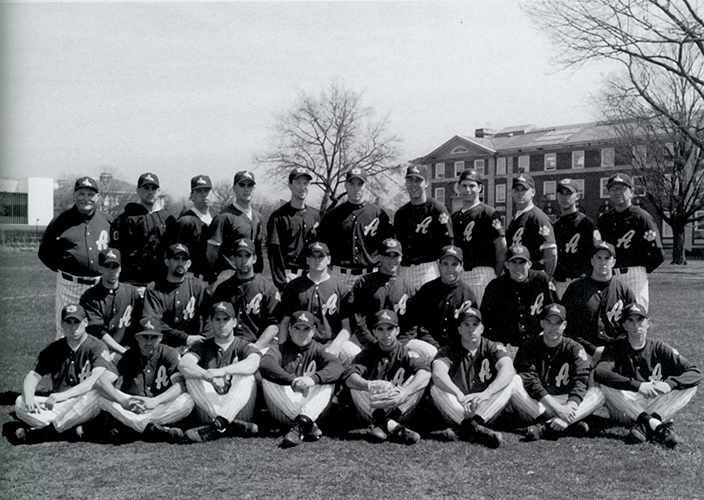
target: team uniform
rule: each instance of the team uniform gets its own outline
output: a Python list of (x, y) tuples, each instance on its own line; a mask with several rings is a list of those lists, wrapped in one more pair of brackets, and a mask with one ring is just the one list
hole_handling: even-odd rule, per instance
[(234, 204), (229, 204), (213, 221), (209, 229), (207, 244), (217, 246), (219, 250), (214, 272), (218, 277), (218, 284), (234, 274), (233, 267), (224, 256), (235, 254), (235, 242), (242, 238), (248, 238), (254, 242), (257, 260), (254, 265), (254, 273), (261, 273), (264, 269), (263, 246), (264, 228), (261, 215), (257, 210), (251, 209), (251, 218)]
[(177, 283), (170, 282), (165, 278), (149, 285), (145, 291), (143, 317), (155, 317), (162, 322), (163, 343), (176, 348), (185, 345), (189, 335), (200, 335), (205, 325), (205, 315), (204, 310), (206, 290), (206, 286), (201, 280), (186, 275), (183, 282)]
[(270, 325), (278, 325), (280, 320), (278, 313), (279, 312), (280, 294), (274, 286), (259, 274), (255, 274), (253, 278), (245, 280), (240, 279), (235, 275), (219, 285), (213, 293), (213, 303), (224, 301), (232, 304), (237, 318), (237, 325), (234, 331), (235, 335), (253, 343), (257, 341), (262, 332)]
[(486, 289), (480, 310), (484, 319), (484, 337), (514, 347), (520, 347), (530, 340), (538, 336), (541, 332), (540, 317), (544, 306), (556, 302), (556, 293), (554, 287), (545, 274), (531, 269), (526, 280), (522, 282), (515, 281), (507, 273), (490, 282)]
[(272, 213), (267, 222), (267, 242), (268, 258), (273, 281), (278, 290), (283, 290), (286, 283), (299, 276), (307, 269), (306, 258), (306, 247), (315, 240), (317, 229), (320, 223), (320, 214), (318, 210), (308, 206), (298, 209), (294, 207), (288, 202), (280, 207)]
[(164, 209), (150, 213), (146, 207), (138, 203), (128, 203), (123, 213), (115, 219), (112, 225), (112, 246), (120, 251), (122, 255), (122, 262), (121, 281), (141, 286), (156, 281), (165, 275), (164, 253), (168, 246), (164, 236), (168, 229), (176, 220)]
[(509, 247), (516, 245), (522, 245), (526, 247), (531, 255), (532, 269), (536, 271), (540, 270), (544, 270), (544, 265), (541, 261), (544, 249), (555, 248), (556, 244), (555, 236), (552, 224), (550, 220), (544, 212), (536, 206), (532, 206), (531, 208), (517, 213), (509, 225), (506, 234), (507, 243)]
[[(87, 379), (96, 368), (108, 368), (110, 360), (106, 345), (101, 341), (89, 335), (74, 352), (64, 337), (52, 343), (39, 354), (34, 372), (41, 376), (50, 375), (53, 383), (53, 393), (64, 392)], [(22, 396), (18, 397), (15, 407), (16, 417), (35, 428), (43, 428), (51, 424), (60, 433), (86, 422), (96, 417), (100, 411), (98, 390), (92, 389), (80, 396), (56, 403), (51, 410), (42, 408), (38, 413), (30, 413)], [(35, 400), (42, 405), (48, 398), (35, 396)]]
[(329, 271), (330, 275), (348, 287), (352, 287), (356, 279), (360, 276), (372, 272), (379, 262), (378, 253), (385, 239), (393, 236), (393, 229), (388, 214), (383, 210), (369, 202), (365, 201), (358, 205), (349, 202), (345, 202), (328, 212), (322, 219), (317, 235), (318, 241), (326, 243), (330, 251), (332, 265)]
[[(143, 355), (137, 347), (128, 350), (121, 358), (117, 364), (110, 367), (110, 371), (122, 378), (120, 389), (123, 393), (135, 396), (152, 398), (161, 394), (182, 381), (183, 377), (178, 370), (179, 358), (178, 352), (173, 348), (163, 345), (158, 345), (155, 351), (148, 357)], [(144, 433), (145, 429), (149, 424), (164, 425), (180, 421), (188, 416), (194, 408), (194, 401), (188, 393), (183, 392), (175, 399), (139, 414), (128, 410), (118, 403), (102, 397), (100, 401), (100, 407), (120, 422), (140, 433)]]
[(439, 277), (437, 262), (443, 254), (442, 248), (453, 244), (453, 230), (448, 211), (443, 205), (433, 198), (429, 198), (423, 203), (416, 205), (409, 202), (398, 209), (394, 217), (394, 228), (397, 240), (401, 243), (403, 250), (403, 256), (399, 274), (413, 286), (418, 289), (428, 282)]
[[(260, 365), (260, 373), (262, 377), (262, 389), (269, 413), (278, 423), (291, 425), (299, 415), (305, 415), (315, 422), (330, 405), (336, 383), (343, 371), (343, 367), (336, 357), (328, 353), (324, 346), (314, 341), (304, 347), (299, 347), (289, 338), (283, 345), (272, 345), (262, 359)], [(305, 395), (292, 389), (291, 384), (296, 377), (309, 376), (316, 382)]]
[(589, 276), (572, 282), (563, 296), (563, 303), (567, 312), (567, 323), (565, 335), (579, 342), (591, 357), (600, 346), (610, 346), (618, 338), (624, 335), (621, 325), (622, 314), (625, 306), (635, 301), (635, 294), (621, 282), (612, 278), (607, 281), (598, 281)]
[[(663, 422), (667, 421), (692, 399), (703, 376), (701, 370), (692, 364), (675, 349), (664, 342), (647, 338), (644, 348), (637, 351), (633, 349), (627, 339), (620, 339), (605, 349), (602, 357), (595, 369), (594, 378), (604, 393), (609, 411), (612, 418), (622, 423), (634, 423), (641, 413), (657, 414)], [(664, 382), (672, 388), (671, 392), (647, 399), (637, 391), (642, 383), (653, 381)]]
[(620, 213), (613, 209), (600, 216), (597, 223), (601, 236), (603, 240), (614, 245), (616, 252), (616, 263), (619, 267), (614, 269), (614, 276), (625, 283), (635, 294), (638, 302), (648, 309), (649, 301), (649, 293), (647, 273), (653, 272), (664, 260), (662, 245), (657, 227), (651, 216), (643, 209), (634, 206), (630, 206)]
[(83, 215), (74, 206), (52, 220), (45, 231), (37, 256), (48, 268), (57, 273), (55, 309), (56, 339), (63, 337), (60, 315), (64, 306), (77, 303), (84, 292), (100, 281), (98, 258), (99, 253), (110, 245), (110, 229), (112, 220), (110, 216), (97, 210), (89, 218)]
[(209, 282), (215, 279), (205, 256), (207, 243), (207, 236), (210, 225), (207, 221), (209, 214), (199, 214), (195, 208), (191, 208), (180, 216), (171, 227), (165, 238), (167, 247), (177, 243), (181, 243), (187, 247), (192, 260), (192, 264), (189, 270), (194, 276)]
[(463, 258), (464, 271), (461, 275), (461, 280), (471, 287), (480, 305), (486, 287), (490, 281), (496, 278), (496, 248), (494, 242), (497, 238), (504, 238), (504, 229), (498, 213), (494, 208), (482, 203), (465, 210), (461, 209), (453, 213), (451, 217), (455, 243), (463, 252)]
[(555, 239), (557, 245), (558, 259), (554, 277), (558, 298), (562, 298), (566, 290), (571, 282), (581, 277), (590, 275), (592, 270), (591, 259), (593, 252), (594, 241), (600, 239), (597, 231), (595, 236), (596, 226), (591, 219), (581, 212), (577, 211), (560, 217), (554, 224)]

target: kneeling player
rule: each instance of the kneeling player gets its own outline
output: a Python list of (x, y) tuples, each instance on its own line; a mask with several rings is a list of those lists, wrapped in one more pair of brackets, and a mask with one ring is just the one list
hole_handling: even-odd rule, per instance
[(298, 311), (293, 314), (289, 326), (289, 337), (283, 345), (273, 344), (261, 360), (260, 372), (262, 376), (262, 388), (269, 412), (276, 421), (285, 425), (294, 425), (281, 442), (280, 446), (286, 448), (295, 446), (304, 441), (317, 441), (323, 434), (315, 423), (318, 418), (330, 405), (334, 389), (334, 385), (342, 373), (343, 367), (337, 357), (327, 352), (324, 346), (312, 340), (317, 330), (315, 317), (308, 311)]
[(186, 386), (195, 403), (199, 418), (209, 424), (187, 430), (186, 435), (191, 441), (201, 442), (216, 439), (223, 436), (228, 429), (236, 435), (249, 436), (258, 434), (258, 427), (252, 423), (256, 393), (255, 373), (259, 366), (261, 354), (257, 348), (238, 337), (234, 337), (234, 329), (237, 323), (233, 307), (229, 302), (218, 302), (214, 306), (211, 318), (214, 337), (192, 347), (182, 358), (179, 364), (179, 369), (186, 379)]
[[(17, 428), (15, 435), (18, 441), (34, 443), (54, 439), (69, 429), (76, 428), (76, 434), (82, 438), (82, 430), (79, 426), (96, 417), (100, 412), (98, 392), (94, 389), (94, 385), (110, 364), (107, 346), (100, 340), (86, 333), (87, 320), (83, 308), (76, 304), (68, 304), (61, 310), (61, 324), (64, 337), (52, 343), (39, 354), (37, 366), (25, 376), (22, 395), (17, 398), (15, 409), (16, 416), (32, 428)], [(53, 382), (53, 392), (47, 397), (39, 397), (35, 395), (37, 385), (45, 375), (51, 375)]]
[(451, 422), (453, 427), (433, 433), (438, 438), (451, 441), (459, 439), (477, 442), (492, 448), (498, 448), (502, 440), (501, 434), (487, 428), (484, 424), (493, 420), (509, 403), (512, 392), (512, 383), (515, 372), (512, 362), (507, 350), (502, 344), (491, 341), (482, 337), (483, 329), (481, 314), (476, 308), (468, 308), (459, 313), (458, 337), (451, 343), (440, 350), (432, 364), (433, 385), (431, 389), (431, 395), (435, 404), (447, 421)]
[(353, 401), (359, 415), (367, 422), (373, 423), (368, 436), (375, 442), (382, 442), (388, 439), (403, 444), (416, 444), (420, 439), (419, 434), (407, 428), (399, 422), (406, 421), (421, 399), (430, 380), (430, 371), (429, 362), (398, 341), (399, 328), (398, 319), (395, 313), (389, 310), (382, 310), (377, 313), (373, 331), (377, 342), (368, 346), (356, 357), (342, 375), (342, 379), (350, 389)]
[(628, 335), (626, 339), (620, 339), (606, 349), (595, 370), (595, 381), (601, 384), (610, 414), (615, 420), (632, 425), (626, 441), (630, 443), (641, 443), (647, 440), (659, 442), (669, 448), (675, 447), (680, 440), (671, 428), (670, 418), (692, 400), (703, 373), (674, 349), (664, 342), (647, 338), (650, 325), (647, 310), (641, 305), (633, 303), (625, 307), (623, 313), (623, 325)]
[[(194, 406), (191, 396), (185, 392), (185, 385), (182, 374), (178, 371), (179, 357), (177, 349), (160, 344), (163, 337), (159, 320), (155, 318), (143, 318), (140, 323), (142, 328), (135, 336), (137, 348), (128, 349), (115, 366), (111, 366), (98, 380), (97, 387), (102, 396), (100, 403), (101, 408), (126, 426), (154, 441), (180, 442), (183, 437), (181, 429), (165, 426), (186, 418), (191, 412)], [(116, 388), (115, 383), (121, 378), (120, 389)]]
[(518, 349), (515, 361), (517, 374), (512, 397), (512, 404), (519, 416), (525, 420), (537, 423), (528, 427), (526, 440), (535, 440), (545, 437), (557, 438), (566, 431), (578, 437), (586, 435), (589, 431), (588, 425), (581, 420), (592, 413), (604, 403), (604, 396), (600, 389), (588, 386), (589, 380), (590, 362), (584, 348), (575, 341), (563, 336), (566, 325), (566, 311), (562, 305), (552, 304), (545, 308), (541, 322), (543, 333)]

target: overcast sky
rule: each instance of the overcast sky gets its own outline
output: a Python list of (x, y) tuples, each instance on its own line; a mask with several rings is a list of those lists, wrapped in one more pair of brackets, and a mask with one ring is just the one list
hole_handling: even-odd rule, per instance
[(531, 123), (541, 127), (597, 120), (589, 98), (599, 90), (600, 71), (593, 67), (561, 72), (553, 63), (554, 50), (513, 0), (456, 2), (387, 2), (159, 3), (43, 3), (0, 4), (0, 114), (0, 176), (7, 178), (34, 176), (67, 178), (109, 170), (124, 180), (135, 183), (139, 174), (151, 170), (160, 176), (164, 190), (177, 198), (188, 194), (190, 176), (206, 172), (215, 180), (230, 178), (236, 170), (254, 167), (254, 156), (268, 149), (275, 114), (291, 106), (300, 90), (316, 93), (336, 79), (363, 95), (363, 102), (390, 119), (390, 130), (403, 138), (401, 162), (426, 154), (456, 134), (472, 135), (476, 127), (500, 128)]

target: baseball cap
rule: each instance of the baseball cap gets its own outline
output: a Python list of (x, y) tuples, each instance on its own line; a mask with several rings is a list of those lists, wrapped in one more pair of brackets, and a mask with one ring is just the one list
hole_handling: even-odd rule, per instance
[(101, 267), (109, 263), (116, 263), (121, 266), (121, 254), (119, 250), (111, 248), (108, 248), (102, 251), (101, 251), (98, 258), (98, 262)]
[(135, 335), (138, 335), (143, 333), (150, 334), (156, 333), (159, 334), (161, 333), (161, 322), (158, 318), (154, 317), (143, 317), (139, 323), (141, 327), (140, 331), (136, 332)]
[(565, 178), (565, 179), (560, 180), (557, 185), (556, 191), (559, 192), (561, 188), (562, 189), (566, 189), (570, 191), (571, 193), (575, 193), (579, 191), (574, 180), (569, 178)]
[(74, 186), (74, 192), (80, 189), (85, 188), (92, 189), (96, 192), (99, 192), (98, 184), (96, 180), (88, 176), (84, 176), (77, 179)]
[(241, 182), (246, 181), (250, 181), (255, 184), (256, 184), (255, 178), (253, 173), (249, 171), (240, 171), (235, 174), (234, 179), (234, 184), (238, 184)]
[(459, 183), (467, 180), (474, 181), (480, 184), (482, 183), (481, 175), (474, 169), (467, 169), (462, 171), (459, 177)]
[(346, 181), (349, 181), (355, 178), (362, 180), (365, 183), (367, 179), (367, 174), (362, 168), (358, 167), (354, 167), (346, 172)]
[(399, 255), (403, 255), (402, 248), (401, 244), (396, 239), (388, 238), (382, 242), (382, 254), (395, 253)]
[(542, 319), (546, 319), (550, 316), (555, 316), (559, 317), (562, 321), (566, 321), (566, 312), (565, 307), (559, 304), (554, 303), (545, 307), (542, 315)]
[(374, 328), (382, 324), (389, 324), (395, 327), (399, 326), (398, 318), (395, 312), (391, 310), (386, 309), (379, 311), (375, 315)]
[(305, 176), (309, 178), (310, 181), (313, 178), (311, 174), (307, 169), (299, 167), (296, 167), (291, 170), (288, 180), (290, 184), (293, 180), (294, 180), (299, 177)]
[(608, 178), (607, 184), (606, 186), (608, 190), (615, 184), (622, 184), (632, 189), (633, 188), (633, 184), (632, 180), (630, 176), (622, 173), (618, 173)]
[(235, 255), (238, 251), (243, 250), (247, 252), (252, 255), (256, 254), (255, 246), (252, 240), (248, 238), (240, 238), (234, 242), (234, 243), (231, 247), (231, 252), (227, 253), (230, 255)]
[(535, 188), (535, 184), (531, 174), (522, 173), (513, 180), (512, 188), (514, 188), (519, 185), (520, 185), (526, 188)]
[(633, 303), (624, 307), (622, 317), (622, 322), (625, 322), (626, 319), (631, 316), (640, 316), (644, 318), (648, 318), (649, 316), (647, 311), (643, 305), (637, 303)]
[(140, 187), (151, 184), (160, 187), (159, 180), (157, 175), (152, 173), (145, 173), (139, 176), (137, 187)]
[(62, 322), (69, 318), (74, 318), (80, 321), (84, 320), (86, 317), (85, 311), (81, 305), (77, 304), (68, 304), (62, 309), (61, 314), (61, 320)]
[(199, 175), (191, 178), (191, 191), (200, 188), (205, 188), (212, 189), (212, 185), (210, 177), (206, 175)]
[(305, 311), (297, 311), (291, 316), (290, 325), (294, 326), (298, 324), (303, 324), (313, 328), (316, 326), (316, 320), (312, 313)]
[(481, 312), (477, 309), (473, 307), (468, 307), (461, 310), (458, 315), (458, 322), (461, 324), (466, 318), (470, 317), (474, 317), (478, 318), (481, 323), (482, 321), (482, 317)]
[(507, 256), (507, 261), (511, 261), (515, 258), (521, 258), (531, 262), (530, 252), (525, 246), (521, 245), (513, 245), (508, 249)]
[(463, 261), (463, 253), (462, 249), (453, 245), (449, 245), (442, 248), (443, 255), (439, 258), (441, 259), (445, 257), (449, 256), (453, 257), (457, 259), (461, 262)]
[(611, 256), (616, 257), (615, 248), (612, 244), (604, 241), (599, 241), (597, 242), (596, 242), (593, 248), (593, 253), (591, 254), (595, 254), (600, 250), (604, 250), (608, 251), (611, 255)]
[(172, 245), (168, 249), (167, 254), (167, 258), (176, 258), (180, 254), (185, 254), (190, 259), (190, 253), (187, 246), (186, 246), (181, 243), (177, 243)]
[(426, 165), (419, 164), (408, 165), (406, 173), (405, 178), (414, 177), (419, 177), (427, 180), (428, 176), (428, 170)]
[(235, 313), (233, 305), (229, 302), (225, 301), (221, 301), (214, 304), (211, 316), (215, 316), (215, 314), (219, 313), (223, 313), (227, 314), (231, 318), (235, 318)]
[(319, 252), (324, 254), (325, 256), (329, 256), (330, 252), (328, 247), (325, 243), (317, 242), (313, 242), (308, 246), (309, 254), (310, 255), (311, 255), (315, 252)]

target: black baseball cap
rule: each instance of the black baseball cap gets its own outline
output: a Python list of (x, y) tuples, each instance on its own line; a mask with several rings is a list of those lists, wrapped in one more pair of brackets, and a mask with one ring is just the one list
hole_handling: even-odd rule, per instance
[(78, 320), (78, 321), (82, 321), (86, 318), (86, 314), (84, 309), (81, 305), (77, 304), (68, 304), (62, 309), (61, 314), (61, 320), (62, 322), (69, 318), (74, 318)]
[(108, 248), (100, 252), (98, 260), (99, 265), (103, 266), (109, 263), (116, 263), (121, 266), (121, 254), (119, 250), (112, 248)]
[(399, 241), (393, 238), (388, 238), (382, 242), (382, 254), (386, 254), (395, 253), (399, 255), (403, 255), (402, 247)]
[(312, 242), (308, 247), (308, 255), (312, 255), (314, 252), (318, 252), (322, 253), (326, 256), (330, 256), (330, 252), (328, 247), (325, 243), (319, 242)]
[(526, 188), (535, 188), (534, 180), (530, 174), (525, 173), (521, 173), (520, 175), (513, 180), (512, 188), (514, 188), (519, 185), (520, 185)]
[(139, 176), (137, 187), (141, 187), (145, 185), (155, 185), (156, 187), (160, 187), (158, 175), (151, 173), (145, 173)]
[(616, 257), (616, 254), (615, 247), (611, 244), (607, 242), (603, 241), (599, 241), (597, 242), (596, 242), (593, 248), (593, 255), (597, 253), (597, 252), (601, 250), (605, 250), (609, 252), (610, 253), (612, 257)]
[(442, 248), (443, 255), (439, 259), (449, 256), (453, 257), (457, 259), (461, 262), (463, 261), (463, 253), (462, 249), (453, 245), (449, 245)]
[(362, 180), (365, 183), (367, 179), (367, 174), (364, 169), (358, 167), (354, 167), (346, 172), (346, 181), (349, 181), (355, 178)]
[(375, 315), (374, 328), (382, 324), (389, 324), (395, 327), (399, 326), (398, 318), (395, 312), (391, 310), (385, 309), (376, 313)]
[(311, 313), (307, 311), (296, 311), (291, 317), (290, 324), (292, 327), (298, 324), (303, 324), (311, 328), (315, 328), (317, 323), (315, 316)]
[(531, 258), (529, 250), (525, 246), (521, 245), (512, 245), (508, 250), (506, 260), (510, 261), (513, 259), (518, 257), (530, 262)]
[(644, 318), (649, 318), (648, 312), (643, 305), (637, 303), (633, 303), (624, 307), (622, 317), (622, 322), (625, 322), (626, 319), (631, 316), (640, 316)]
[(210, 177), (206, 175), (199, 175), (191, 178), (191, 191), (196, 189), (203, 188), (212, 189), (212, 185)]
[(240, 171), (235, 174), (234, 180), (233, 184), (238, 184), (241, 182), (246, 181), (250, 181), (255, 184), (256, 184), (255, 178), (253, 173), (249, 171)]
[(577, 193), (578, 189), (574, 180), (569, 178), (566, 178), (559, 181), (557, 185), (556, 191), (558, 192), (562, 189), (566, 189), (573, 193)]
[(99, 192), (98, 184), (96, 180), (88, 176), (84, 176), (77, 179), (74, 186), (74, 192), (84, 188), (91, 189), (95, 191), (95, 192)]
[(480, 174), (474, 169), (467, 169), (462, 171), (459, 177), (459, 184), (466, 180), (473, 181), (477, 182), (478, 184), (482, 184), (481, 174)]
[(471, 317), (476, 317), (482, 323), (482, 316), (480, 311), (474, 307), (466, 307), (461, 310), (458, 315), (458, 323), (461, 324), (466, 318)]
[(565, 307), (559, 304), (554, 303), (545, 307), (542, 315), (542, 319), (546, 319), (550, 316), (555, 316), (559, 317), (562, 321), (566, 321), (566, 312)]
[(428, 169), (426, 165), (422, 164), (412, 164), (407, 167), (405, 178), (414, 177), (418, 177), (427, 180), (428, 178)]
[(291, 170), (288, 179), (289, 184), (294, 180), (298, 178), (303, 176), (308, 177), (309, 180), (312, 180), (313, 178), (309, 170), (300, 167), (296, 167)]
[(186, 258), (190, 258), (190, 253), (188, 247), (181, 243), (177, 243), (172, 245), (168, 248), (167, 254), (167, 258), (176, 258), (180, 254), (185, 254)]
[(141, 327), (140, 331), (136, 332), (135, 335), (143, 334), (161, 334), (162, 327), (161, 322), (158, 318), (148, 316), (141, 319), (139, 323)]
[(223, 313), (227, 314), (231, 318), (235, 318), (235, 312), (232, 303), (225, 301), (221, 301), (214, 304), (211, 315), (213, 317), (218, 313)]
[(618, 173), (609, 178), (607, 182), (606, 188), (609, 189), (615, 184), (622, 184), (632, 189), (633, 187), (633, 183), (631, 178), (628, 174)]

